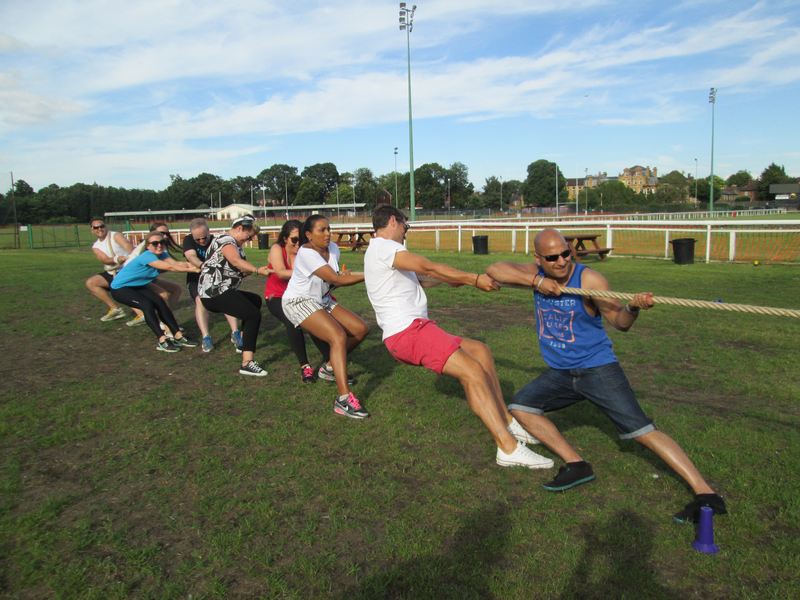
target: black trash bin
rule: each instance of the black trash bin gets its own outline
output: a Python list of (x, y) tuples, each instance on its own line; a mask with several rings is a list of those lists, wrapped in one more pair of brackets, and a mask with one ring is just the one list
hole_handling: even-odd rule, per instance
[(477, 255), (481, 254), (485, 255), (489, 253), (488, 248), (488, 235), (479, 235), (477, 236), (472, 236), (473, 249), (473, 253)]
[(696, 239), (692, 238), (679, 238), (669, 241), (673, 246), (673, 259), (676, 264), (694, 264), (694, 251)]
[(258, 248), (262, 250), (265, 249), (269, 249), (269, 233), (259, 233), (257, 237), (258, 237)]

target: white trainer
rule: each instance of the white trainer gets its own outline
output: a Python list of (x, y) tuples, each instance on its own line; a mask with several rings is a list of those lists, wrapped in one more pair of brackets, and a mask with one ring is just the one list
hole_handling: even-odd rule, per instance
[(524, 429), (516, 419), (512, 417), (512, 421), (507, 430), (520, 442), (533, 445), (540, 444), (540, 441)]
[(543, 469), (552, 468), (554, 464), (553, 460), (542, 456), (527, 448), (523, 443), (519, 442), (517, 447), (512, 453), (507, 454), (498, 447), (497, 451), (496, 460), (497, 464), (504, 467), (512, 467), (516, 466), (534, 469)]

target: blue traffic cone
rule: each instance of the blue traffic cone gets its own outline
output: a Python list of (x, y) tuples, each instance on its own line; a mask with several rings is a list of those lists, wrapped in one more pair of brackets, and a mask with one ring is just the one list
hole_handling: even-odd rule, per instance
[(706, 506), (702, 506), (699, 510), (699, 522), (697, 528), (696, 538), (691, 546), (697, 551), (709, 554), (714, 554), (719, 552), (719, 547), (714, 543), (713, 520), (713, 508)]

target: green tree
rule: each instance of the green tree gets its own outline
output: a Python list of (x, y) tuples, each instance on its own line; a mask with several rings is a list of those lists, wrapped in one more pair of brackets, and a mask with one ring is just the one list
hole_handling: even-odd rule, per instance
[(523, 190), (526, 203), (530, 205), (547, 206), (556, 206), (556, 186), (558, 189), (558, 198), (560, 203), (566, 202), (568, 197), (567, 190), (567, 182), (556, 163), (541, 159), (527, 165), (527, 176)]
[(286, 164), (276, 163), (260, 172), (256, 178), (263, 189), (265, 197), (274, 204), (283, 204), (286, 200), (288, 195), (288, 204), (294, 204), (293, 200), (296, 194), (302, 180), (298, 174), (298, 168)]
[(762, 173), (759, 179), (758, 188), (758, 199), (762, 201), (773, 201), (773, 196), (769, 191), (770, 184), (791, 183), (792, 179), (788, 177), (783, 166), (779, 166), (772, 162)]
[(729, 186), (736, 186), (742, 188), (746, 186), (751, 183), (753, 179), (751, 174), (745, 170), (741, 170), (729, 176), (725, 183)]
[(228, 181), (232, 191), (232, 198), (234, 203), (253, 204), (257, 204), (261, 197), (260, 182), (257, 178), (248, 176), (237, 176)]
[(416, 204), (424, 206), (427, 209), (440, 209), (444, 207), (447, 199), (447, 187), (446, 183), (448, 176), (448, 171), (438, 163), (426, 163), (415, 169), (415, 182)]
[(333, 163), (327, 162), (325, 163), (318, 163), (309, 166), (303, 169), (301, 176), (304, 180), (309, 178), (314, 180), (322, 186), (326, 193), (330, 193), (334, 191), (336, 186), (339, 182), (339, 173), (336, 166)]
[(296, 195), (295, 200), (292, 204), (303, 205), (312, 205), (324, 203), (326, 198), (326, 189), (320, 182), (313, 178), (308, 177), (302, 179)]
[(360, 168), (355, 170), (354, 174), (354, 178), (356, 198), (356, 202), (365, 204), (365, 210), (371, 211), (376, 205), (378, 193), (380, 189), (378, 182), (369, 168)]
[(655, 204), (659, 205), (664, 204), (675, 204), (685, 202), (689, 196), (689, 181), (685, 175), (676, 170), (674, 170), (659, 178), (657, 189), (651, 200)]
[[(698, 201), (702, 203), (708, 204), (710, 200), (710, 194), (709, 177), (698, 179)], [(715, 203), (721, 199), (721, 193), (724, 186), (724, 181), (721, 177), (714, 175), (714, 193)]]

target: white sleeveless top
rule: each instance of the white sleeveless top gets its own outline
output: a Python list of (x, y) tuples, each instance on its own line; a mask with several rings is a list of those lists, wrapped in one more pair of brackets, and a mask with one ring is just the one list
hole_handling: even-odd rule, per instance
[[(96, 240), (92, 247), (93, 249), (97, 249), (113, 259), (117, 256), (129, 257), (129, 253), (115, 240), (116, 232), (109, 231), (105, 239), (103, 240)], [(121, 266), (104, 264), (104, 270), (113, 275)]]

